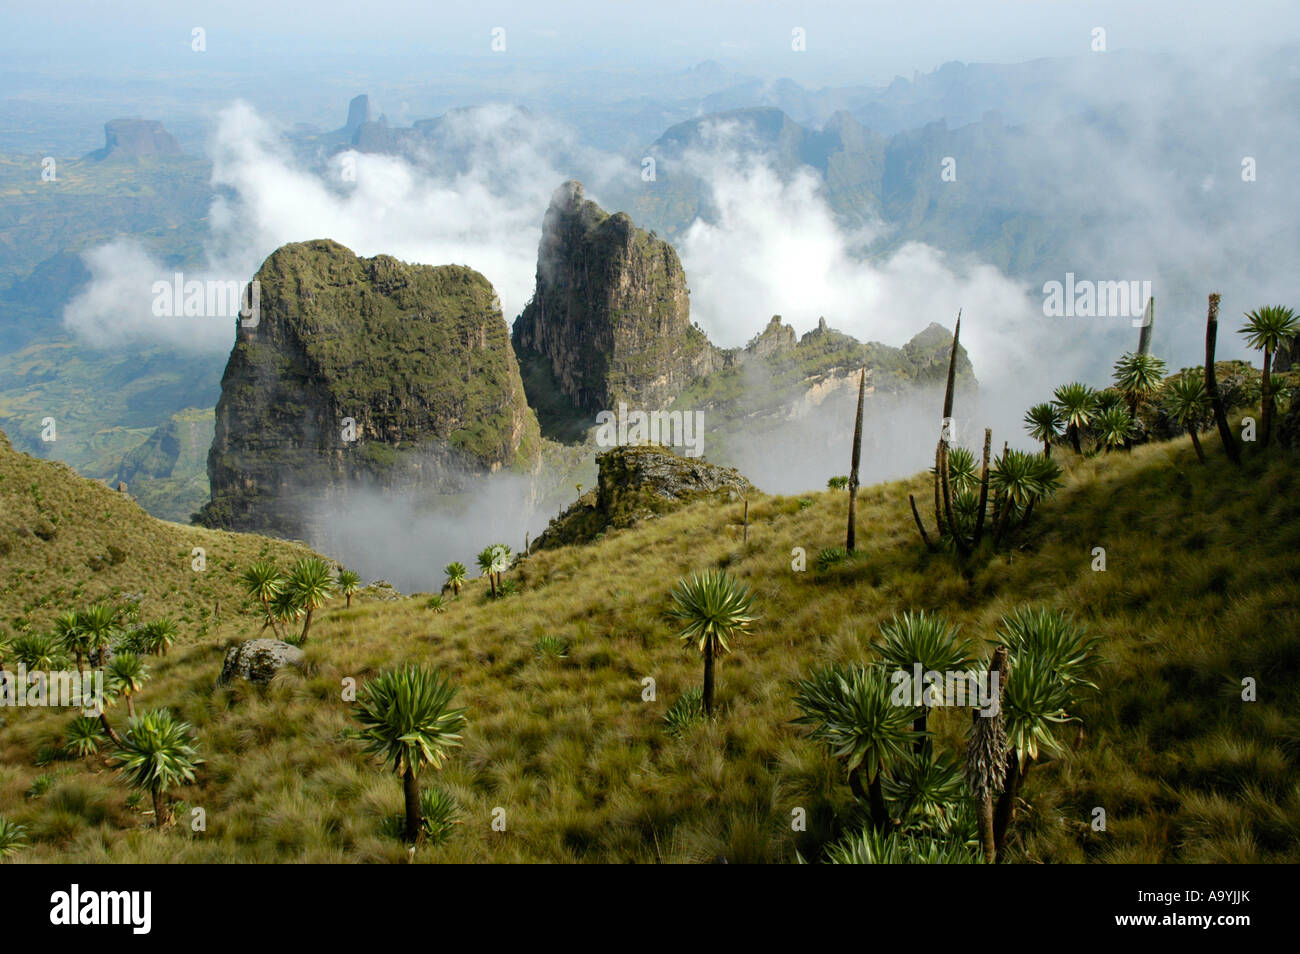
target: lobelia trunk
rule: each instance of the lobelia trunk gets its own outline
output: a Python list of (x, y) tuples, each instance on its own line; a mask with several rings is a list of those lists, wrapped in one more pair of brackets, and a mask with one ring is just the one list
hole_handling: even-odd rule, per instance
[(982, 537), (984, 528), (989, 486), (991, 442), (991, 428), (986, 428), (983, 447), (981, 477), (981, 485), (977, 517), (972, 546), (978, 546)]
[(967, 553), (965, 542), (961, 535), (953, 513), (949, 465), (948, 444), (946, 439), (940, 441), (940, 479), (944, 509), (944, 520), (948, 527), (958, 553), (963, 556)]
[(410, 844), (414, 844), (418, 839), (422, 825), (419, 797), (419, 790), (418, 781), (412, 765), (408, 759), (403, 776), (403, 783), (406, 819), (405, 826), (405, 839)]
[(951, 420), (954, 400), (955, 370), (955, 361), (959, 345), (961, 314), (960, 309), (956, 320), (947, 376), (943, 418), (945, 423)]
[(853, 440), (851, 468), (848, 487), (849, 493), (848, 525), (846, 539), (846, 551), (854, 553), (856, 541), (856, 496), (859, 483), (859, 470), (861, 453), (865, 387), (865, 366), (861, 372)]
[(1000, 546), (1013, 506), (1012, 502), (1010, 498), (1003, 498), (1002, 505), (994, 531), (994, 547)]
[(888, 826), (889, 820), (887, 807), (883, 797), (882, 783), (879, 773), (872, 779), (868, 786), (864, 787), (862, 781), (862, 766), (850, 771), (848, 778), (850, 788), (854, 796), (858, 801), (868, 803), (873, 827), (879, 831), (884, 831)]
[(938, 456), (939, 460), (940, 484), (943, 501), (943, 518), (948, 527), (959, 555), (964, 556), (970, 551), (959, 531), (952, 508), (952, 492), (949, 469), (949, 449), (951, 436), (955, 383), (955, 362), (959, 344), (961, 313), (960, 309), (955, 325), (946, 382), (942, 427)]
[(886, 804), (884, 800), (881, 773), (878, 772), (869, 785), (868, 791), (872, 817), (877, 830), (884, 831), (888, 828), (890, 821)]
[(1240, 465), (1241, 461), (1240, 449), (1228, 423), (1226, 409), (1217, 385), (1214, 361), (1217, 337), (1218, 313), (1220, 298), (1219, 293), (1212, 293), (1209, 297), (1206, 337), (1206, 364), (1205, 368), (1206, 388), (1209, 394), (1218, 431), (1226, 453), (1232, 463)]
[(714, 679), (714, 653), (713, 638), (709, 637), (706, 642), (704, 656), (704, 668), (703, 705), (706, 718), (711, 718), (713, 713)]
[(1035, 503), (1038, 498), (1035, 496), (1030, 498), (1023, 514), (1016, 527), (1017, 532), (1026, 525), (1029, 520), (1033, 510)]
[(941, 541), (944, 531), (942, 500), (940, 484), (942, 441), (936, 444), (934, 479), (934, 508), (936, 527), (936, 537)]
[(990, 795), (978, 800), (977, 807), (977, 825), (980, 843), (986, 864), (994, 864), (997, 859), (997, 850), (994, 835), (994, 800)]
[(282, 641), (287, 641), (287, 636), (283, 622), (277, 621), (275, 617), (272, 613), (268, 601), (264, 599), (263, 601), (265, 610), (267, 614), (267, 620), (274, 633), (277, 634)]
[(166, 820), (165, 816), (166, 812), (165, 797), (159, 785), (155, 785), (151, 788), (151, 792), (155, 815), (155, 826), (159, 831), (164, 827)]
[(124, 747), (122, 740), (118, 735), (107, 718), (106, 712), (101, 711), (99, 717), (106, 734), (112, 742), (120, 748)]
[[(995, 526), (994, 539), (995, 548), (1000, 544), (1004, 530), (1012, 509), (1013, 503), (1010, 496), (998, 495), (998, 501), (1001, 507), (995, 506), (995, 511), (999, 515)], [(1009, 442), (1004, 442), (1003, 459), (1005, 462), (1009, 448)]]
[(1189, 423), (1188, 428), (1188, 432), (1191, 438), (1193, 446), (1199, 461), (1203, 464), (1207, 461), (1199, 439), (1195, 425)]
[(1007, 770), (1003, 789), (996, 806), (994, 816), (994, 837), (996, 850), (1000, 861), (1003, 855), (1007, 834), (1014, 812), (1015, 800), (1032, 765), (1032, 760), (1026, 762), (1023, 771), (1020, 767), (1017, 755), (1014, 749), (1008, 754)]
[(921, 536), (924, 544), (928, 550), (933, 550), (934, 547), (930, 540), (918, 511), (914, 495), (909, 494), (909, 500), (913, 516)]
[(1271, 370), (1272, 354), (1270, 348), (1265, 347), (1264, 352), (1261, 392), (1262, 407), (1261, 412), (1261, 447), (1269, 447), (1270, 437), (1273, 414), (1273, 397), (1271, 385)]
[(1138, 351), (1140, 355), (1149, 354), (1154, 322), (1154, 296), (1150, 296), (1147, 305), (1144, 316), (1144, 320), (1140, 331)]
[(304, 624), (299, 643), (300, 646), (305, 645), (312, 622), (313, 612), (313, 608), (308, 607), (306, 613)]
[(994, 653), (989, 666), (990, 681), (994, 673), (998, 674), (997, 699), (997, 713), (986, 717), (979, 709), (972, 710), (974, 725), (968, 750), (968, 781), (976, 797), (978, 838), (987, 864), (993, 864), (998, 857), (994, 831), (995, 777), (990, 776), (989, 769), (1002, 762), (998, 754), (1005, 741), (1004, 724), (1005, 717), (1001, 708), (1008, 656), (1006, 646), (999, 646)]

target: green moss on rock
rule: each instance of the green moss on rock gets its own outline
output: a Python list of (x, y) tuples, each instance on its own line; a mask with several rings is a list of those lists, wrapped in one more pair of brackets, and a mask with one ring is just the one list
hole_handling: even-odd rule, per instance
[(541, 444), (536, 417), (528, 407), (499, 301), (489, 281), (469, 267), (410, 265), (385, 254), (364, 260), (334, 241), (322, 240), (283, 246), (259, 269), (260, 316), (256, 326), (240, 328), (223, 379), (208, 467), (213, 497), (201, 516), (209, 524), (300, 533), (298, 498), (363, 479), (392, 488), (410, 482), (429, 490), (455, 492), (464, 476), (508, 467), (527, 470), (535, 466)]
[(642, 520), (657, 516), (699, 499), (712, 496), (741, 497), (755, 490), (748, 480), (735, 469), (715, 465), (701, 459), (684, 457), (660, 446), (626, 446), (612, 449), (596, 458), (599, 471), (597, 488), (583, 495), (558, 517), (536, 541), (535, 549), (590, 542), (609, 530), (629, 527)]

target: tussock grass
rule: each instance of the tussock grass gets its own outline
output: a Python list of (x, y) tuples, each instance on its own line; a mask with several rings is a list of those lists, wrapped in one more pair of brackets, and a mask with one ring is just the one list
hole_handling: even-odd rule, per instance
[[(458, 686), (471, 723), (444, 771), (422, 780), (453, 797), (462, 818), (445, 843), (417, 851), (420, 862), (785, 862), (817, 858), (853, 821), (852, 799), (835, 763), (793, 727), (792, 682), (817, 665), (869, 658), (877, 624), (904, 610), (942, 611), (981, 655), (1001, 616), (1027, 601), (1067, 610), (1103, 640), (1099, 692), (1084, 699), (1083, 724), (1061, 727), (1066, 755), (1033, 768), (1010, 845), (1011, 860), (1065, 863), (1300, 861), (1300, 607), (1300, 517), (1294, 456), (1249, 456), (1239, 471), (1215, 454), (1201, 467), (1185, 439), (1067, 463), (1067, 482), (1008, 551), (977, 553), (964, 572), (949, 555), (925, 552), (912, 524), (906, 495), (930, 490), (926, 476), (861, 490), (859, 552), (818, 571), (815, 554), (843, 542), (844, 493), (751, 497), (748, 546), (734, 532), (742, 504), (701, 501), (586, 545), (538, 552), (509, 572), (519, 592), (493, 601), (472, 586), (435, 615), (419, 597), (379, 603), (335, 601), (317, 617), (304, 674), (287, 673), (268, 687), (213, 687), (225, 641), (257, 634), (255, 615), (232, 615), (158, 661), (138, 704), (171, 707), (195, 726), (203, 764), (195, 784), (172, 794), (207, 813), (207, 831), (190, 832), (187, 814), (171, 832), (149, 832), (150, 816), (126, 809), (126, 787), (95, 758), (31, 764), (71, 716), (34, 710), (9, 714), (0, 775), (0, 815), (29, 827), (31, 843), (15, 861), (405, 862), (406, 850), (385, 828), (402, 807), (400, 783), (344, 736), (351, 724), (342, 686), (408, 660), (438, 667)], [(669, 708), (702, 679), (699, 654), (680, 642), (664, 616), (670, 588), (682, 574), (722, 566), (755, 591), (760, 622), (717, 662), (717, 718), (674, 733), (664, 723)], [(966, 713), (938, 711), (930, 720), (941, 749), (962, 751)], [(39, 799), (25, 796), (39, 774), (63, 771)], [(539, 639), (564, 640), (567, 656), (538, 655)], [(1244, 677), (1257, 680), (1258, 702), (1241, 701)], [(1094, 547), (1106, 548), (1106, 572), (1092, 571)], [(266, 542), (236, 541), (249, 562)], [(805, 573), (790, 568), (796, 546), (808, 554)], [(792, 830), (794, 809), (806, 810), (807, 831)], [(1096, 807), (1106, 809), (1106, 831), (1091, 829)]]
[[(215, 531), (158, 520), (148, 515), (127, 495), (81, 477), (61, 462), (41, 460), (15, 451), (5, 436), (0, 433), (0, 586), (5, 594), (0, 606), (0, 632), (44, 631), (59, 612), (88, 605), (101, 599), (120, 601), (137, 594), (142, 619), (171, 614), (179, 624), (178, 641), (208, 642), (234, 617), (243, 629), (257, 616), (245, 603), (238, 577), (255, 559), (268, 558), (287, 566), (301, 556), (313, 555), (305, 546), (253, 535)], [(194, 570), (194, 548), (203, 549), (204, 570)]]

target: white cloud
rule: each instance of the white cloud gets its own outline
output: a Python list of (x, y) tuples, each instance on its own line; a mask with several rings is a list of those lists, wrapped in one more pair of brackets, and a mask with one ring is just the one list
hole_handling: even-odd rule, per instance
[[(166, 345), (182, 351), (202, 351), (230, 349), (236, 321), (233, 303), (228, 314), (176, 315), (174, 286), (180, 285), (183, 295), (185, 283), (215, 278), (209, 273), (183, 273), (179, 283), (175, 274), (136, 241), (120, 239), (82, 254), (91, 275), (89, 282), (65, 307), (64, 324), (93, 348), (126, 348), (144, 345)], [(159, 282), (166, 284), (166, 291), (157, 288)]]
[[(571, 133), (510, 107), (490, 106), (452, 113), (445, 119), (445, 142), (464, 160), (456, 167), (442, 154), (407, 158), (350, 151), (334, 156), (322, 171), (299, 162), (276, 129), (245, 103), (236, 103), (221, 112), (213, 145), (213, 185), (220, 191), (210, 210), (206, 268), (191, 278), (248, 281), (271, 252), (287, 243), (330, 237), (365, 257), (383, 253), (418, 264), (465, 264), (484, 274), (499, 293), (507, 321), (512, 321), (531, 295), (542, 216), (556, 184), (574, 174), (585, 174), (595, 186), (627, 171), (623, 160), (576, 146)], [(149, 314), (147, 293), (155, 280), (171, 274), (137, 247), (118, 244), (89, 253), (93, 282), (65, 312), (65, 324), (97, 347), (131, 346), (145, 339), (189, 349), (225, 351), (233, 341), (233, 322), (198, 332), (182, 317), (162, 326)]]
[(685, 234), (680, 251), (692, 292), (692, 314), (715, 342), (728, 347), (743, 344), (778, 313), (801, 334), (812, 329), (823, 316), (830, 326), (865, 341), (900, 346), (934, 321), (951, 330), (959, 308), (963, 316), (963, 344), (984, 384), (1011, 367), (1018, 373), (1002, 384), (1014, 393), (995, 403), (1007, 409), (995, 415), (1002, 430), (1019, 429), (1014, 410), (1056, 378), (1075, 367), (1069, 354), (1048, 370), (1033, 360), (1053, 330), (1043, 319), (1040, 295), (991, 266), (950, 256), (922, 243), (907, 242), (880, 261), (864, 260), (854, 252), (876, 236), (879, 228), (854, 233), (840, 227), (823, 197), (816, 177), (807, 169), (782, 177), (764, 162), (741, 158), (727, 148), (725, 130), (706, 133), (707, 150), (686, 153), (681, 162), (708, 183), (715, 214), (713, 223), (697, 220)]

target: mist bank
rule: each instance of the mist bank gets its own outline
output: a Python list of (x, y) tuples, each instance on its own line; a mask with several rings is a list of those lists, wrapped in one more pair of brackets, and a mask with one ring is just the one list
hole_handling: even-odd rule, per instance
[(462, 563), (477, 576), (476, 554), (489, 545), (505, 542), (516, 554), (523, 553), (526, 533), (536, 538), (554, 513), (543, 512), (533, 500), (531, 480), (513, 474), (492, 474), (475, 478), (465, 493), (431, 500), (424, 494), (394, 492), (363, 486), (304, 507), (298, 515), (308, 527), (306, 543), (361, 574), (366, 581), (386, 580), (403, 593), (439, 592), (445, 579), (444, 567), (455, 560)]

